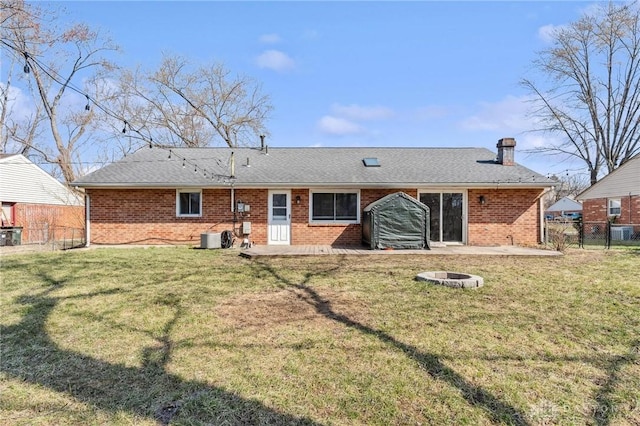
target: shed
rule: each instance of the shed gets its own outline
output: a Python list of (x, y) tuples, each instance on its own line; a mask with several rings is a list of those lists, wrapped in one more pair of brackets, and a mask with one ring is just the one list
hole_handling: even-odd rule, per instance
[(363, 243), (373, 249), (429, 249), (430, 212), (429, 207), (412, 197), (402, 192), (398, 192), (388, 195), (370, 204), (363, 210), (362, 227), (362, 235)]

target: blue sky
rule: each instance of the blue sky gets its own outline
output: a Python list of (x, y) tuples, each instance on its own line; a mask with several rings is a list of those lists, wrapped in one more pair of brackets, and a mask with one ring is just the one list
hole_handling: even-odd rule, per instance
[(234, 72), (247, 75), (262, 83), (263, 92), (270, 95), (275, 109), (268, 126), (271, 134), (267, 142), (271, 146), (416, 146), (424, 147), (461, 146), (485, 147), (493, 150), (500, 137), (515, 137), (517, 141), (517, 161), (541, 173), (559, 173), (580, 167), (549, 157), (528, 155), (523, 150), (544, 144), (546, 139), (528, 132), (535, 125), (527, 116), (526, 94), (517, 82), (523, 77), (533, 77), (531, 63), (538, 51), (548, 46), (548, 29), (576, 20), (590, 3), (573, 1), (535, 2), (504, 1), (494, 2), (358, 2), (241, 2), (105, 2), (61, 2), (72, 19), (85, 22), (109, 35), (123, 50), (114, 60), (124, 67), (154, 67), (159, 63), (163, 52), (176, 53), (200, 63), (222, 62)]

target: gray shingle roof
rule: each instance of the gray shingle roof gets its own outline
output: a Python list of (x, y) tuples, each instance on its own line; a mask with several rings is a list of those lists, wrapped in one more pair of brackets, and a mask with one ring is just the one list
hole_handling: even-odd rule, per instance
[[(551, 180), (521, 165), (505, 166), (495, 163), (496, 153), (484, 148), (272, 148), (266, 150), (247, 148), (172, 148), (170, 159), (168, 149), (154, 148), (144, 148), (118, 161), (78, 179), (73, 184), (82, 187), (206, 187), (229, 186), (232, 180), (235, 187), (316, 187), (320, 186), (347, 187), (388, 187), (463, 186), (467, 187), (500, 185), (509, 186), (544, 187), (554, 185)], [(365, 167), (363, 159), (373, 157), (379, 159), (380, 167)], [(235, 179), (230, 179), (232, 151), (235, 159)]]

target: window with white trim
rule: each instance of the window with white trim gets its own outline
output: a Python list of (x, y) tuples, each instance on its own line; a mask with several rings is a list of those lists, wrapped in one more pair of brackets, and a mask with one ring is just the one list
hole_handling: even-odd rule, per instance
[(621, 213), (621, 199), (617, 198), (619, 199), (608, 199), (608, 216), (613, 216), (622, 214)]
[(315, 191), (311, 193), (311, 221), (319, 223), (358, 223), (359, 219), (359, 191), (345, 190), (343, 191)]
[(179, 217), (201, 217), (202, 207), (202, 191), (189, 189), (190, 190), (176, 190), (176, 215)]

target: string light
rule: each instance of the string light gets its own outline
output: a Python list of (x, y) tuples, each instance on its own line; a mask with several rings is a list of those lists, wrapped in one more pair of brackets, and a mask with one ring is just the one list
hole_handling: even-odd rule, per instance
[[(90, 98), (88, 94), (81, 89), (76, 87), (68, 81), (58, 75), (56, 71), (41, 63), (35, 58), (29, 55), (29, 53), (18, 48), (8, 43), (4, 40), (0, 40), (1, 44), (24, 56), (25, 62), (23, 70), (27, 75), (31, 70), (30, 62), (55, 82), (61, 85), (65, 85), (69, 89), (81, 95), (85, 96), (87, 102), (84, 108), (86, 112), (91, 110), (91, 104), (99, 109), (109, 116), (115, 118), (121, 119), (119, 115), (101, 105)], [(148, 141), (149, 148), (153, 148), (153, 139), (150, 135), (147, 137), (138, 130), (132, 127), (128, 120), (123, 120), (122, 134), (126, 134), (128, 129), (129, 133), (133, 132), (139, 136), (142, 141)], [(192, 162), (187, 160), (169, 149), (168, 158), (178, 157), (178, 159), (182, 158), (183, 168), (185, 168), (187, 163), (194, 166), (194, 172), (198, 173), (198, 165)], [(209, 173), (212, 180), (218, 180), (224, 182), (229, 182), (230, 176), (223, 174)], [(213, 159), (219, 167), (224, 168), (225, 166), (217, 157)], [(202, 168), (203, 174), (207, 178), (207, 169)], [(168, 149), (160, 145), (155, 145), (161, 148)]]
[(23, 68), (23, 70), (25, 74), (29, 74), (30, 72), (30, 68), (28, 62), (29, 56), (27, 52), (23, 52), (25, 60), (25, 64)]

